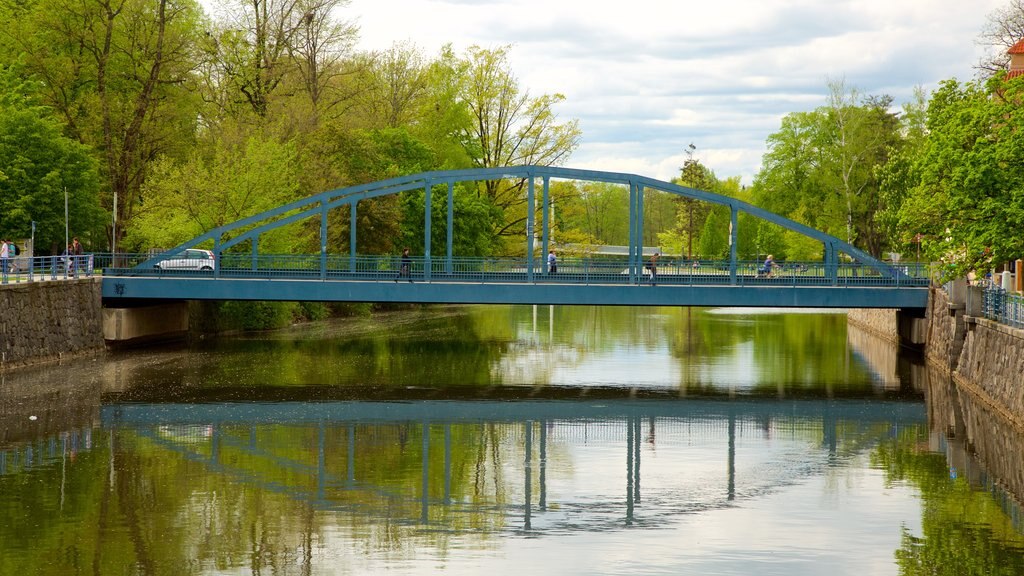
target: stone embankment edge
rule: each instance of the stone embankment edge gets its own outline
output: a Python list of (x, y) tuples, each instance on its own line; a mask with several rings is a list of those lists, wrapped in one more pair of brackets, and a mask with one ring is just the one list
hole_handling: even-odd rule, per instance
[[(926, 334), (922, 351), (928, 364), (953, 380), (959, 389), (969, 394), (981, 404), (1024, 434), (1024, 334), (1023, 330), (969, 314), (976, 311), (967, 302), (980, 300), (979, 288), (963, 285), (932, 288), (924, 321)], [(893, 309), (864, 310), (858, 309), (848, 311), (848, 324), (878, 337), (897, 344), (901, 343), (898, 312)]]
[(38, 364), (43, 364), (102, 352), (105, 348), (102, 326), (102, 302), (101, 279), (96, 277), (64, 280), (41, 280), (0, 285), (0, 371)]

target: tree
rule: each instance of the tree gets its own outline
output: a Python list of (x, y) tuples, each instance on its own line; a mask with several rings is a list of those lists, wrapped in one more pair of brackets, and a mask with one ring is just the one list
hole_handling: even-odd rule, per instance
[(429, 94), (429, 70), (421, 54), (413, 44), (396, 44), (386, 51), (372, 55), (367, 65), (362, 68), (357, 81), (360, 86), (355, 101), (354, 114), (360, 118), (359, 124), (371, 129), (394, 128), (410, 128), (416, 121), (421, 110), (422, 102)]
[(922, 153), (927, 137), (927, 95), (919, 86), (915, 91), (913, 100), (903, 106), (903, 113), (900, 117), (900, 138), (895, 141), (890, 148), (887, 162), (878, 170), (880, 207), (875, 216), (875, 220), (879, 235), (888, 240), (887, 244), (893, 248), (903, 249), (918, 239), (918, 231), (902, 229), (900, 225), (900, 214), (906, 198), (918, 177), (915, 170), (916, 162)]
[(886, 246), (886, 239), (876, 230), (875, 215), (880, 208), (878, 170), (888, 161), (888, 153), (900, 137), (898, 118), (889, 111), (892, 99), (886, 96), (860, 98), (856, 90), (847, 90), (842, 82), (830, 82), (829, 104), (813, 111), (786, 115), (779, 131), (770, 136), (762, 169), (754, 181), (759, 206), (846, 240), (878, 256)]
[(116, 221), (129, 222), (140, 201), (140, 192), (147, 175), (149, 163), (160, 156), (184, 157), (195, 129), (198, 108), (188, 84), (197, 60), (195, 50), (200, 12), (197, 4), (189, 0), (41, 0), (29, 3), (7, 5), (11, 18), (2, 30), (4, 52), (24, 54), (25, 74), (42, 79), (41, 99), (62, 117), (69, 135), (97, 150), (101, 163), (103, 203), (113, 211), (116, 197)]
[[(335, 79), (345, 73), (344, 59), (351, 51), (357, 39), (358, 27), (349, 21), (335, 19), (338, 12), (349, 5), (349, 0), (298, 0), (297, 9), (300, 16), (293, 40), (286, 44), (289, 56), (302, 80), (305, 91), (315, 109), (321, 106), (330, 89), (336, 85)], [(328, 101), (328, 107), (336, 103)]]
[[(532, 165), (558, 165), (566, 160), (579, 143), (580, 133), (576, 119), (560, 124), (554, 111), (555, 106), (565, 98), (560, 94), (532, 97), (520, 88), (517, 80), (509, 68), (507, 46), (491, 50), (472, 46), (464, 62), (465, 75), (461, 97), (467, 106), (472, 122), (469, 127), (471, 147), (468, 151), (475, 167), (489, 167)], [(506, 216), (496, 229), (496, 235), (523, 234), (525, 221), (525, 181), (492, 180), (484, 182), (482, 191)]]
[(1024, 39), (1024, 0), (1010, 0), (1008, 6), (996, 10), (988, 15), (977, 43), (989, 48), (988, 53), (982, 57), (976, 67), (981, 78), (987, 78), (1007, 69), (1009, 61), (1007, 50), (1020, 40)]
[[(693, 258), (693, 250), (694, 240), (698, 235), (698, 230), (705, 228), (710, 209), (708, 204), (688, 197), (684, 197), (679, 200), (681, 204), (677, 230), (681, 232), (686, 242), (686, 253), (688, 258)], [(694, 157), (696, 146), (692, 143), (687, 146), (686, 154), (687, 158), (681, 168), (681, 173), (675, 184), (706, 191), (712, 191), (717, 181), (713, 173)], [(710, 255), (705, 253), (701, 249), (701, 254)]]
[(1019, 78), (1008, 81), (996, 76), (984, 83), (977, 81), (962, 84), (954, 80), (945, 81), (933, 95), (928, 107), (927, 138), (912, 169), (915, 183), (899, 211), (902, 230), (924, 235), (922, 247), (928, 257), (949, 264), (945, 271), (949, 276), (962, 275), (975, 268), (985, 269), (995, 262), (1009, 261), (1024, 254), (1024, 237), (1013, 232), (1024, 226), (1024, 154), (1024, 109), (1018, 104), (1024, 100), (1024, 83)]
[[(53, 117), (52, 110), (37, 103), (34, 95), (40, 87), (39, 83), (24, 82), (10, 67), (0, 67), (0, 230), (5, 236), (30, 237), (32, 222), (36, 222), (36, 254), (49, 250), (59, 254), (64, 244), (66, 223), (87, 244), (103, 244), (102, 227), (107, 219), (98, 202), (99, 181), (97, 165), (89, 148), (63, 135), (64, 126)], [(65, 196), (68, 203), (68, 221), (64, 212)]]
[[(157, 162), (144, 190), (146, 201), (128, 230), (127, 243), (137, 248), (154, 247), (168, 248), (222, 225), (271, 209), (295, 199), (298, 188), (296, 154), (293, 144), (279, 142), (256, 134), (237, 144), (222, 139), (212, 144), (212, 150), (206, 155), (195, 153), (184, 163), (179, 164), (168, 158)], [(290, 253), (302, 241), (300, 237), (288, 230), (278, 229), (260, 238), (260, 251), (274, 253)]]

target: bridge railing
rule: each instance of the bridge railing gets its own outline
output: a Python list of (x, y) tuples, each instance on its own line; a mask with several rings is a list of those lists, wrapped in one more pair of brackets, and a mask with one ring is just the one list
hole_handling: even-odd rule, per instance
[(96, 269), (96, 259), (94, 254), (78, 255), (38, 256), (17, 256), (8, 258), (0, 266), (0, 284), (23, 283), (46, 280), (53, 280), (93, 276)]
[[(626, 257), (559, 257), (556, 272), (549, 272), (545, 258), (534, 257), (532, 269), (525, 257), (412, 257), (408, 277), (401, 273), (402, 259), (395, 255), (365, 255), (355, 256), (336, 254), (279, 255), (230, 253), (219, 256), (215, 269), (201, 269), (209, 266), (208, 260), (181, 268), (143, 268), (139, 265), (151, 259), (152, 254), (94, 254), (95, 267), (108, 276), (204, 277), (225, 278), (385, 281), (402, 280), (441, 282), (599, 284), (651, 284), (653, 274), (646, 261), (634, 270)], [(735, 284), (742, 286), (897, 286), (920, 287), (929, 284), (929, 267), (919, 263), (900, 263), (886, 276), (874, 268), (854, 262), (842, 263), (830, 270), (823, 262), (805, 261), (782, 262), (765, 271), (762, 261), (736, 261)], [(734, 280), (730, 261), (710, 260), (663, 259), (657, 263), (656, 278), (657, 285), (730, 285)]]
[(1016, 328), (1024, 328), (1024, 296), (1011, 293), (991, 283), (983, 290), (983, 311), (984, 317)]

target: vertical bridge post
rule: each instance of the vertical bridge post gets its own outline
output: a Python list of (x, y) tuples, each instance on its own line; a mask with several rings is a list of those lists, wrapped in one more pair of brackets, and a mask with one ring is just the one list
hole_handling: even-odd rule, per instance
[(425, 198), (425, 219), (424, 232), (423, 279), (428, 282), (430, 281), (431, 263), (431, 232), (432, 210), (432, 182), (428, 180), (424, 184)]
[(350, 254), (349, 273), (356, 273), (356, 232), (357, 228), (356, 224), (357, 220), (357, 200), (354, 199), (349, 205), (350, 207)]
[(328, 232), (328, 207), (325, 199), (321, 204), (320, 242), (321, 246), (320, 263), (320, 273), (321, 279), (326, 279), (327, 275), (327, 254)]
[(542, 180), (542, 247), (541, 251), (542, 267), (546, 274), (550, 271), (545, 268), (546, 258), (549, 251), (549, 207), (550, 203), (549, 190), (549, 176), (544, 176)]
[(729, 239), (730, 245), (730, 285), (736, 285), (737, 281), (737, 254), (738, 212), (736, 206), (730, 204), (731, 215), (730, 224), (730, 235)]
[(449, 179), (447, 189), (447, 221), (446, 219), (447, 231), (446, 261), (445, 270), (450, 276), (453, 272), (453, 209), (454, 181)]
[(535, 180), (531, 171), (528, 177), (527, 216), (526, 235), (527, 244), (526, 251), (527, 273), (527, 282), (534, 282), (534, 226), (535, 220), (534, 216), (535, 200)]

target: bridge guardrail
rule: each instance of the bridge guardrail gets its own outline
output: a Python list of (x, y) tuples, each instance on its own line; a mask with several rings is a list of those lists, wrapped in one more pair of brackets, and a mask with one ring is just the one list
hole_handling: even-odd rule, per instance
[(96, 259), (94, 254), (85, 254), (81, 255), (31, 256), (17, 256), (8, 258), (0, 268), (0, 284), (23, 283), (46, 280), (52, 280), (85, 277), (91, 277), (96, 269)]
[[(141, 264), (153, 258), (152, 254), (120, 254), (90, 254), (105, 276), (121, 276), (229, 278), (388, 281), (399, 279), (401, 257), (394, 255), (364, 255), (356, 256), (337, 254), (280, 255), (232, 253), (219, 255), (215, 270), (140, 268)], [(652, 274), (644, 262), (631, 269), (628, 258), (559, 257), (557, 272), (549, 273), (545, 259), (534, 257), (532, 269), (525, 257), (430, 257), (411, 257), (410, 279), (414, 281), (449, 282), (599, 284), (650, 284)], [(927, 264), (903, 263), (893, 267), (892, 276), (884, 275), (872, 267), (854, 263), (842, 263), (830, 270), (823, 262), (795, 261), (779, 263), (767, 274), (762, 271), (762, 261), (736, 261), (736, 286), (796, 286), (921, 287), (929, 285), (930, 271)], [(730, 285), (733, 277), (729, 261), (709, 260), (663, 259), (657, 264), (657, 285)]]
[(1024, 328), (1024, 296), (1017, 294), (1012, 294), (1002, 288), (992, 284), (983, 289), (983, 314), (985, 318), (1017, 328)]

